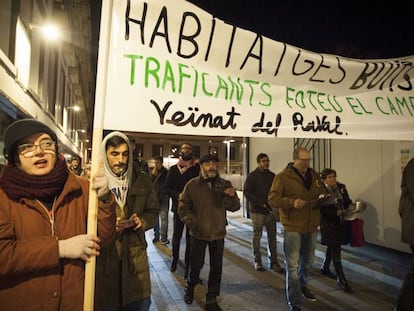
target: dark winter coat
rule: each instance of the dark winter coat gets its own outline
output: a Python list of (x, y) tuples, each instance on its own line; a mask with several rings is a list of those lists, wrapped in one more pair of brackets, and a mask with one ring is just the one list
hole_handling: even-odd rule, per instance
[(236, 192), (233, 198), (223, 192), (225, 188), (231, 187), (231, 182), (220, 178), (210, 187), (204, 178), (201, 176), (194, 178), (188, 182), (180, 196), (179, 202), (178, 213), (182, 222), (186, 224), (190, 230), (191, 236), (199, 240), (212, 241), (225, 238), (226, 233), (226, 209), (233, 212), (240, 209), (240, 201)]
[(193, 167), (188, 168), (182, 175), (176, 165), (171, 166), (169, 170), (164, 184), (165, 190), (168, 195), (172, 200), (172, 212), (176, 212), (178, 208), (178, 202), (180, 193), (183, 191), (185, 185), (189, 180), (198, 176), (200, 172), (200, 165), (196, 162)]
[[(115, 237), (108, 246), (101, 249), (100, 254), (97, 258), (96, 280), (100, 306), (112, 307), (116, 308), (119, 303), (119, 291), (122, 287), (122, 304), (124, 305), (151, 296), (151, 289), (150, 274), (146, 249), (147, 245), (145, 238), (145, 231), (153, 228), (158, 218), (159, 212), (157, 197), (149, 176), (139, 169), (134, 162), (134, 167), (131, 185), (128, 191), (126, 203), (124, 210), (126, 220), (134, 213), (141, 219), (142, 227), (136, 230), (129, 228), (117, 233)], [(121, 214), (120, 208), (117, 206), (117, 216)], [(118, 284), (121, 276), (122, 284)]]
[(402, 191), (399, 203), (399, 212), (401, 219), (402, 230), (401, 233), (401, 241), (410, 245), (414, 245), (414, 157), (408, 163), (404, 169), (401, 184), (401, 189)]
[(151, 174), (151, 180), (152, 182), (157, 195), (158, 201), (158, 202), (162, 202), (167, 195), (166, 191), (165, 190), (165, 182), (168, 172), (168, 171), (163, 165), (156, 175)]
[(321, 202), (321, 223), (320, 227), (321, 239), (321, 244), (329, 246), (333, 246), (344, 245), (350, 243), (350, 231), (351, 227), (350, 222), (344, 221), (342, 216), (337, 216), (337, 211), (339, 207), (347, 209), (352, 202), (350, 198), (345, 185), (337, 182), (338, 190), (342, 198), (339, 200), (338, 204), (324, 204), (324, 202)]
[[(55, 234), (53, 235), (48, 211), (35, 200), (23, 198), (18, 202), (10, 200), (4, 192), (0, 189), (0, 310), (37, 310), (60, 311), (78, 311), (83, 310), (85, 263), (82, 259), (60, 259), (58, 252), (58, 240), (65, 239), (87, 232), (89, 189), (89, 181), (70, 173), (62, 191), (56, 200), (53, 226)], [(111, 203), (98, 202), (98, 235), (101, 240), (101, 246), (107, 244), (112, 238), (115, 232), (115, 201), (112, 197)]]
[(275, 174), (269, 170), (263, 170), (258, 167), (248, 175), (245, 182), (243, 190), (245, 196), (250, 203), (249, 207), (251, 213), (256, 213), (261, 214), (268, 215), (271, 211), (270, 207), (268, 203), (268, 194), (274, 178)]
[[(307, 189), (302, 178), (298, 175), (293, 166), (289, 166), (276, 175), (269, 192), (268, 200), (272, 209), (279, 209), (280, 221), (286, 231), (304, 233), (316, 232), (320, 224), (320, 214), (318, 196), (323, 193), (323, 189), (321, 181), (318, 174), (313, 169), (309, 168), (308, 172), (311, 184), (309, 189)], [(307, 201), (307, 204), (301, 209), (294, 208), (294, 202), (297, 198)]]

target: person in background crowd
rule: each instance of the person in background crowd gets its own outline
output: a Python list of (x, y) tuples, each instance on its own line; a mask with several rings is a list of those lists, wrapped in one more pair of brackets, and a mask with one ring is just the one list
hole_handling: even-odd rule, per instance
[(131, 135), (127, 135), (128, 140), (129, 138), (130, 145), (132, 149), (133, 159), (134, 163), (136, 163), (139, 169), (146, 173), (146, 174), (150, 175), (150, 170), (147, 162), (143, 159), (142, 154), (142, 150), (140, 150), (137, 148), (136, 141), (135, 137)]
[(284, 271), (282, 267), (278, 264), (277, 253), (276, 228), (276, 223), (279, 219), (279, 215), (274, 215), (268, 203), (268, 194), (274, 178), (275, 174), (269, 170), (269, 165), (270, 161), (268, 155), (261, 153), (256, 157), (258, 167), (247, 176), (244, 187), (244, 194), (250, 203), (250, 215), (253, 226), (253, 234), (252, 245), (254, 260), (254, 268), (259, 271), (264, 271), (261, 258), (260, 241), (262, 235), (263, 227), (266, 228), (268, 243), (268, 255), (270, 259), (270, 268), (279, 273)]
[(76, 175), (81, 176), (83, 174), (83, 170), (80, 163), (80, 159), (77, 157), (73, 157), (70, 162), (69, 169)]
[(159, 215), (159, 219), (154, 227), (154, 237), (153, 241), (154, 243), (159, 241), (161, 236), (161, 243), (165, 245), (169, 243), (167, 236), (168, 232), (168, 228), (169, 198), (165, 191), (164, 185), (165, 181), (168, 171), (163, 165), (163, 157), (158, 155), (153, 157), (154, 165), (151, 171), (151, 179), (154, 186), (156, 192), (160, 211)]
[(401, 190), (402, 190), (399, 203), (399, 214), (401, 218), (401, 242), (405, 243), (409, 245), (412, 253), (412, 258), (411, 269), (406, 276), (398, 296), (395, 311), (405, 311), (412, 310), (414, 303), (414, 157), (407, 164), (403, 171), (401, 183)]
[[(345, 185), (341, 183), (337, 182), (337, 178), (336, 171), (327, 167), (321, 173), (321, 177), (326, 189), (326, 198), (321, 201), (321, 223), (320, 227), (321, 239), (321, 244), (327, 245), (326, 254), (321, 267), (321, 273), (331, 278), (336, 278), (338, 286), (346, 292), (353, 292), (345, 277), (341, 261), (341, 246), (350, 243), (350, 233), (348, 229), (347, 223), (343, 218), (343, 214), (352, 202)], [(330, 271), (329, 266), (333, 260), (336, 276)]]
[(83, 170), (83, 172), (81, 176), (85, 178), (90, 179), (91, 175), (91, 164), (89, 163), (87, 164), (86, 164)]
[[(184, 225), (177, 213), (179, 196), (187, 182), (191, 179), (198, 176), (200, 171), (200, 167), (193, 156), (192, 151), (192, 145), (188, 143), (183, 143), (180, 148), (180, 156), (177, 164), (170, 167), (165, 182), (165, 190), (170, 197), (172, 202), (172, 210), (174, 214), (173, 219), (172, 253), (172, 261), (170, 269), (171, 272), (176, 272), (179, 256), (180, 243), (184, 229)], [(186, 229), (186, 242), (185, 257), (184, 261), (185, 265), (185, 272), (184, 277), (187, 278), (190, 258), (190, 237), (188, 229)]]
[(311, 160), (310, 153), (305, 147), (299, 147), (293, 151), (293, 164), (289, 166), (275, 176), (269, 194), (268, 201), (272, 209), (279, 209), (280, 219), (284, 229), (284, 249), (286, 265), (286, 292), (289, 310), (294, 311), (301, 310), (302, 296), (311, 301), (316, 301), (316, 298), (308, 286), (309, 276), (315, 253), (317, 231), (320, 221), (319, 199), (321, 194), (323, 194), (323, 187), (318, 173), (308, 166)]
[(187, 225), (190, 230), (191, 240), (191, 256), (189, 270), (185, 292), (184, 299), (187, 304), (192, 304), (194, 297), (194, 288), (199, 282), (200, 272), (204, 264), (206, 246), (209, 250), (210, 268), (205, 309), (209, 311), (218, 311), (222, 310), (217, 302), (217, 297), (220, 293), (222, 270), (222, 266), (224, 247), (224, 238), (226, 234), (226, 211), (236, 211), (240, 209), (240, 202), (236, 192), (232, 186), (231, 182), (220, 178), (217, 168), (219, 160), (215, 155), (208, 154), (200, 158), (201, 165), (199, 177), (193, 178), (186, 184), (184, 189), (180, 196), (178, 210), (179, 217)]
[(57, 135), (45, 124), (33, 119), (24, 119), (13, 122), (4, 132), (4, 153), (8, 163), (4, 168), (0, 177), (0, 303), (1, 310), (83, 310), (85, 272), (85, 261), (89, 261), (91, 257), (99, 255), (101, 247), (108, 243), (115, 234), (115, 201), (108, 188), (108, 179), (102, 170), (95, 175), (92, 181), (92, 188), (96, 191), (98, 198), (98, 212), (97, 235), (86, 234), (87, 226), (89, 191), (89, 181), (74, 175), (68, 168), (65, 158), (58, 151)]
[(101, 255), (97, 258), (96, 273), (96, 284), (98, 295), (98, 304), (101, 311), (115, 311), (119, 310), (136, 311), (149, 310), (151, 302), (151, 286), (149, 266), (146, 248), (145, 231), (153, 228), (158, 218), (159, 209), (156, 194), (149, 176), (141, 171), (132, 160), (132, 150), (127, 136), (120, 132), (110, 132), (104, 139), (102, 143), (102, 153), (104, 160), (104, 168), (109, 180), (109, 189), (114, 193), (116, 201), (117, 233), (109, 245), (101, 249)]

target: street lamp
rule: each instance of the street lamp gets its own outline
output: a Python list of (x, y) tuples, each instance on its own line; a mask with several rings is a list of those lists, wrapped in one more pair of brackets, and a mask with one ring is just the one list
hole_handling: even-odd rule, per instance
[(229, 137), (230, 138), (226, 138), (223, 142), (224, 143), (227, 145), (227, 177), (231, 176), (230, 175), (230, 157), (231, 147), (231, 143), (233, 143), (236, 141), (233, 138)]
[(61, 38), (61, 33), (59, 29), (59, 28), (52, 24), (37, 25), (35, 24), (30, 23), (29, 26), (31, 30), (35, 29), (40, 31), (45, 39), (52, 41), (55, 41)]
[(75, 112), (79, 112), (81, 109), (82, 108), (78, 105), (73, 105), (75, 106), (70, 106), (64, 107), (68, 110), (73, 110)]

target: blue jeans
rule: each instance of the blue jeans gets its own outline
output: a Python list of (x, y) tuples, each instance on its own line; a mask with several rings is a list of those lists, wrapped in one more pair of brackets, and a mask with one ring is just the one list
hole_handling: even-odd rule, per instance
[(299, 307), (301, 306), (302, 298), (301, 287), (306, 286), (310, 278), (309, 275), (310, 271), (315, 255), (316, 240), (317, 232), (309, 233), (290, 232), (284, 231), (284, 249), (286, 265), (286, 294), (289, 307), (291, 310), (294, 306)]
[(168, 224), (169, 202), (169, 198), (170, 197), (166, 196), (157, 202), (159, 202), (159, 219), (158, 219), (156, 224), (154, 227), (154, 238), (157, 239), (161, 238), (163, 240), (167, 240)]
[[(123, 306), (121, 309), (123, 311), (147, 311), (150, 309), (151, 299), (152, 298), (148, 297), (143, 299), (142, 299)], [(119, 309), (115, 308), (113, 308), (105, 307), (100, 310), (102, 311), (116, 311)]]
[(255, 262), (262, 263), (261, 258), (260, 241), (262, 236), (263, 228), (264, 227), (266, 228), (268, 244), (267, 248), (268, 252), (268, 256), (271, 260), (271, 264), (277, 262), (276, 235), (276, 221), (273, 215), (271, 214), (266, 215), (257, 213), (251, 213), (250, 216), (252, 221), (253, 227), (253, 234), (252, 245), (254, 258)]

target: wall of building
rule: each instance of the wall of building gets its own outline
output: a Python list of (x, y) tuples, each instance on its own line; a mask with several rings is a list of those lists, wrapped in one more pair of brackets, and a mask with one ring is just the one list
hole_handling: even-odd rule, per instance
[[(398, 202), (400, 195), (401, 169), (405, 162), (414, 155), (414, 142), (386, 141), (344, 140), (332, 140), (332, 168), (337, 171), (338, 181), (346, 184), (352, 200), (361, 200), (367, 203), (367, 210), (358, 217), (364, 220), (364, 232), (366, 241), (375, 244), (409, 253), (408, 245), (400, 243), (401, 224), (398, 212)], [(250, 171), (256, 167), (255, 157), (260, 151), (268, 154), (271, 160), (270, 167), (273, 172), (277, 173), (281, 171), (292, 158), (293, 139), (274, 139), (269, 143), (270, 138), (250, 138), (249, 161)]]

